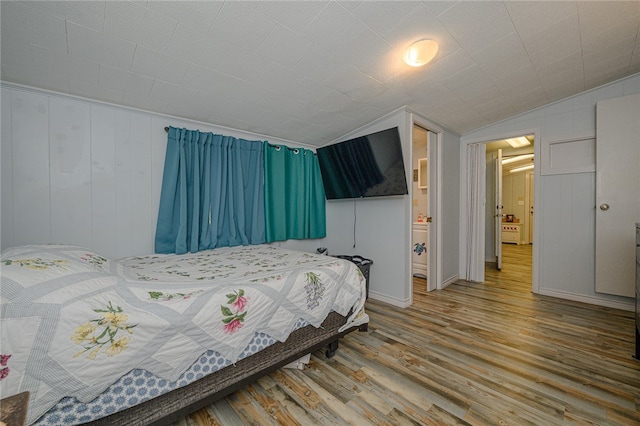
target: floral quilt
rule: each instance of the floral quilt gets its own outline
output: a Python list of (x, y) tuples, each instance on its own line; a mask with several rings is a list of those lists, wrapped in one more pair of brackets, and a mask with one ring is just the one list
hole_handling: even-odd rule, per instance
[(2, 284), (0, 291), (1, 341), (0, 352), (0, 395), (9, 395), (30, 390), (28, 422), (33, 422), (64, 397), (74, 397), (83, 402), (91, 400), (129, 371), (140, 368), (168, 381), (174, 381), (206, 351), (213, 350), (234, 363), (256, 333), (264, 333), (280, 341), (285, 341), (300, 319), (318, 327), (332, 310), (344, 315), (351, 313), (345, 328), (367, 322), (368, 318), (364, 312), (365, 280), (356, 265), (344, 260), (321, 255), (287, 250), (267, 245), (225, 248), (184, 255), (152, 255), (112, 260), (80, 247), (64, 245), (19, 246), (4, 251), (1, 258)]

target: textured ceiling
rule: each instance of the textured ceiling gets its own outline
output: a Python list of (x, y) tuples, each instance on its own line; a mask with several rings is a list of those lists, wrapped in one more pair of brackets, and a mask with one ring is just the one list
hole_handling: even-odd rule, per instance
[[(625, 2), (571, 1), (423, 1), (297, 1), (279, 2), (49, 1), (1, 1), (1, 60), (2, 80), (178, 116), (319, 146), (405, 105), (433, 121), (460, 134), (640, 71), (640, 1)], [(418, 70), (402, 63), (402, 52), (411, 42), (430, 37), (441, 45), (434, 62)]]

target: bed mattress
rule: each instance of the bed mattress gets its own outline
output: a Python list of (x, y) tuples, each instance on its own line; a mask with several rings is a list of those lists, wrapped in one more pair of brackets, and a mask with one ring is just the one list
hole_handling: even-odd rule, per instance
[(2, 354), (11, 370), (0, 382), (1, 394), (9, 395), (27, 390), (31, 395), (28, 423), (41, 419), (41, 424), (74, 424), (97, 418), (179, 387), (252, 354), (277, 341), (285, 341), (291, 332), (307, 324), (318, 327), (331, 311), (349, 317), (344, 329), (368, 321), (363, 310), (365, 289), (364, 278), (358, 268), (344, 260), (308, 253), (286, 250), (267, 245), (227, 248), (183, 255), (151, 255), (112, 260), (80, 247), (60, 245), (24, 246), (7, 250), (2, 254)]

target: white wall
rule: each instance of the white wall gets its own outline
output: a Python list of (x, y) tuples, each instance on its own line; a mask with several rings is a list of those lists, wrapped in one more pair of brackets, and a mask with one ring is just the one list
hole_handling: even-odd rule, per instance
[[(64, 243), (81, 245), (111, 257), (120, 257), (139, 254), (152, 253), (167, 137), (164, 127), (171, 125), (223, 134), (251, 140), (266, 140), (287, 145), (312, 148), (302, 144), (181, 119), (19, 86), (2, 84), (1, 197), (1, 248), (34, 243)], [(284, 242), (280, 245), (311, 250), (320, 245), (316, 240)]]
[[(116, 257), (152, 253), (167, 137), (164, 128), (169, 125), (214, 132), (251, 140), (268, 140), (275, 143), (312, 148), (302, 144), (211, 125), (31, 88), (2, 83), (2, 110), (0, 228), (2, 248), (25, 244), (60, 243), (82, 245), (110, 257)], [(315, 240), (291, 240), (275, 244), (288, 248), (312, 251), (321, 246), (328, 247), (331, 254), (359, 254), (372, 260), (370, 290), (371, 296), (400, 305), (407, 305), (411, 299), (411, 203), (408, 195), (403, 196), (327, 202), (327, 238)], [(459, 138), (445, 131), (443, 153), (444, 206), (443, 225), (444, 278), (457, 277), (458, 239)], [(411, 165), (412, 157), (408, 144), (412, 124), (408, 112), (401, 110), (343, 137), (343, 140), (392, 127), (398, 126), (403, 147), (405, 165)], [(408, 180), (412, 167), (406, 167)]]
[[(411, 300), (411, 241), (412, 213), (412, 194), (403, 196), (327, 201), (327, 237), (325, 241), (330, 253), (335, 254), (359, 254), (373, 260), (370, 279), (370, 297), (400, 306), (407, 306)], [(445, 282), (457, 279), (459, 255), (458, 239), (460, 170), (459, 165), (460, 143), (459, 137), (443, 130), (442, 165), (442, 204), (443, 214), (441, 218), (442, 235), (442, 277)], [(408, 183), (412, 183), (412, 151), (410, 146), (411, 134), (413, 127), (412, 116), (422, 122), (429, 123), (424, 117), (419, 117), (405, 110), (399, 110), (369, 125), (343, 136), (340, 140), (344, 140), (393, 127), (398, 127), (403, 148), (406, 177)], [(354, 249), (354, 222), (356, 247)], [(435, 125), (433, 131), (439, 130)]]
[[(524, 134), (536, 133), (535, 207), (534, 230), (538, 238), (534, 243), (534, 253), (537, 257), (537, 266), (534, 272), (534, 291), (544, 294), (603, 305), (631, 309), (633, 303), (631, 299), (596, 293), (594, 267), (595, 245), (595, 173), (591, 171), (548, 175), (540, 175), (540, 151), (548, 142), (587, 137), (596, 137), (596, 101), (640, 93), (640, 74), (624, 79), (583, 93), (467, 134), (462, 136), (461, 171), (461, 199), (462, 211), (466, 211), (466, 144), (494, 140)], [(574, 152), (579, 158), (591, 158), (592, 145), (576, 144), (574, 150), (585, 149), (589, 153)], [(466, 257), (464, 250), (460, 256), (459, 275), (464, 278)], [(461, 236), (460, 241), (461, 247), (467, 243), (464, 228), (460, 222)]]
[[(409, 195), (401, 196), (364, 198), (355, 200), (327, 200), (327, 237), (324, 242), (330, 254), (361, 255), (374, 261), (370, 271), (370, 297), (385, 300), (398, 305), (406, 305), (409, 301), (410, 258), (408, 251), (410, 244), (410, 210)], [(408, 180), (411, 161), (408, 132), (405, 111), (398, 111), (380, 120), (346, 135), (338, 140), (345, 140), (394, 127), (398, 127), (404, 155), (405, 173)]]

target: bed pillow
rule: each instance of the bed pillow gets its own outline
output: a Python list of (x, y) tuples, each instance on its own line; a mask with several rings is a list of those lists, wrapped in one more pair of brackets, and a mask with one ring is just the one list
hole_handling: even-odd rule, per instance
[(3, 285), (8, 285), (12, 282), (26, 288), (56, 279), (60, 279), (77, 274), (102, 275), (109, 275), (110, 260), (102, 255), (82, 247), (69, 245), (51, 245), (28, 245), (9, 248), (2, 251), (0, 265), (2, 269), (2, 279)]

